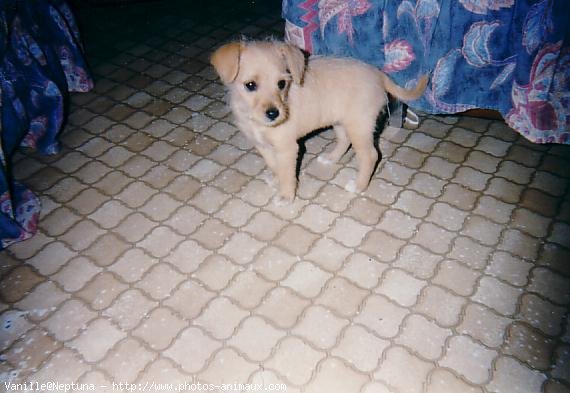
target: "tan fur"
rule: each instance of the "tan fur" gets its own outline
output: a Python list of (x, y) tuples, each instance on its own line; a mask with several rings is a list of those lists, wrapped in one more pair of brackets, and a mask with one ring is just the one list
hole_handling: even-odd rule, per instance
[[(312, 57), (307, 64), (301, 51), (293, 46), (280, 42), (263, 41), (259, 42), (236, 42), (227, 44), (216, 50), (211, 57), (212, 64), (229, 90), (229, 103), (239, 128), (250, 138), (279, 182), (279, 196), (288, 201), (294, 200), (296, 185), (295, 171), (298, 148), (297, 140), (314, 130), (333, 125), (337, 136), (337, 144), (322, 162), (337, 162), (352, 144), (358, 160), (358, 174), (355, 184), (346, 185), (352, 191), (361, 192), (367, 187), (378, 159), (377, 152), (373, 144), (373, 133), (378, 115), (387, 103), (386, 91), (400, 99), (411, 100), (419, 98), (425, 89), (428, 77), (423, 76), (414, 89), (407, 90), (395, 85), (388, 76), (371, 66), (353, 59)], [(254, 81), (255, 91), (249, 91), (245, 85)], [(279, 81), (285, 81), (285, 88), (279, 89)]]

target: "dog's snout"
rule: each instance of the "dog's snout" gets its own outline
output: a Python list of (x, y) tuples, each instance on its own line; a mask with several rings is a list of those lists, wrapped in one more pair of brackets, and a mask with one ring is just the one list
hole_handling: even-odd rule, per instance
[(270, 108), (266, 110), (266, 117), (271, 121), (273, 121), (279, 117), (279, 113), (280, 114), (278, 109), (274, 107), (270, 107)]

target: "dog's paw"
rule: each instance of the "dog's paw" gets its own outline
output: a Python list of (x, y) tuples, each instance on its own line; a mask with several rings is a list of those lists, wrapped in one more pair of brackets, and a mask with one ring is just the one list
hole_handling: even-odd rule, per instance
[(355, 180), (352, 180), (348, 181), (344, 188), (347, 191), (353, 193), (357, 193), (358, 191), (357, 187), (356, 182)]
[(291, 205), (293, 202), (293, 200), (285, 198), (279, 195), (275, 195), (273, 198), (273, 204), (278, 207), (287, 206)]
[(326, 155), (322, 155), (317, 157), (317, 162), (318, 162), (325, 165), (329, 165), (333, 164), (333, 161)]
[(260, 179), (272, 188), (276, 188), (277, 184), (277, 181), (270, 170), (264, 170), (259, 176)]

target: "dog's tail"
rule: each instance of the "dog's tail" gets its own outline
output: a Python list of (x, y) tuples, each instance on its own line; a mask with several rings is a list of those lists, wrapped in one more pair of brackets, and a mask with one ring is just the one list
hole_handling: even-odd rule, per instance
[(428, 81), (428, 76), (424, 74), (419, 80), (415, 88), (411, 89), (406, 89), (399, 86), (395, 83), (384, 73), (380, 71), (381, 81), (386, 91), (397, 98), (405, 101), (418, 99), (422, 95), (426, 88)]

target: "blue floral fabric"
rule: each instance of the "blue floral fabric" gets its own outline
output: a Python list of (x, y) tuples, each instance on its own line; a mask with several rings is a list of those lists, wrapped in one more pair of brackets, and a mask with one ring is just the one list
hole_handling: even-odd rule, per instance
[(11, 170), (11, 159), (16, 149), (21, 146), (35, 149), (44, 154), (55, 154), (59, 150), (57, 138), (64, 122), (68, 91), (88, 92), (94, 85), (88, 74), (81, 47), (77, 27), (69, 7), (64, 0), (0, 0), (0, 111), (1, 115), (0, 148), (0, 249), (14, 242), (31, 237), (36, 231), (40, 208), (39, 200), (31, 191), (14, 181)]
[(283, 15), (286, 20), (286, 39), (311, 53), (354, 57), (380, 67), (401, 85), (413, 85), (422, 73), (430, 73), (430, 83), (423, 97), (410, 105), (430, 113), (455, 113), (475, 108), (493, 109), (499, 111), (509, 125), (530, 140), (537, 143), (570, 143), (570, 8), (567, 1), (547, 0), (408, 0), (400, 1), (378, 0), (283, 0)]

